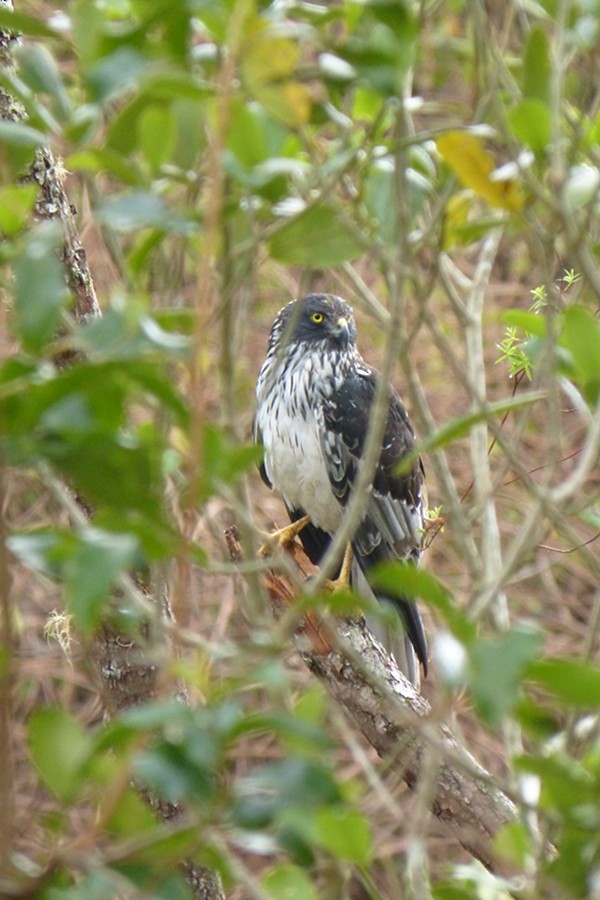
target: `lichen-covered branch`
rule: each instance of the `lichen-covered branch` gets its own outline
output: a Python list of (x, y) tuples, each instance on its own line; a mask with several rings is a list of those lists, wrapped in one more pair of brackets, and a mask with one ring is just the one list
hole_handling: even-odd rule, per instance
[(61, 222), (64, 238), (62, 254), (67, 279), (74, 298), (72, 310), (75, 319), (80, 322), (97, 317), (101, 314), (85, 250), (81, 241), (76, 222), (76, 209), (70, 202), (63, 186), (65, 172), (61, 163), (48, 148), (42, 148), (36, 154), (35, 159), (25, 179), (34, 182), (39, 186), (39, 194), (35, 207), (35, 214), (37, 218), (50, 221), (57, 220)]
[[(426, 751), (432, 748), (437, 760), (437, 777), (430, 794), (430, 810), (451, 829), (452, 833), (465, 849), (492, 871), (503, 871), (503, 865), (494, 852), (493, 839), (502, 826), (516, 820), (517, 808), (510, 798), (497, 787), (489, 774), (456, 739), (447, 727), (431, 720), (431, 708), (395, 664), (393, 659), (375, 639), (362, 620), (340, 621), (334, 630), (320, 623), (314, 614), (303, 614), (294, 632), (294, 641), (308, 668), (317, 676), (381, 757), (394, 760), (405, 782), (413, 789), (417, 790), (423, 771)], [(269, 570), (266, 575), (266, 586), (277, 617), (289, 612), (296, 599), (295, 587), (281, 574)], [(312, 567), (297, 544), (290, 549), (303, 577), (311, 573)], [(229, 530), (226, 535), (230, 555), (234, 560), (242, 558), (235, 530)]]
[[(396, 666), (390, 656), (373, 637), (363, 621), (350, 620), (339, 624), (339, 635), (345, 647), (321, 656), (305, 651), (301, 654), (310, 670), (324, 682), (329, 692), (340, 704), (381, 757), (397, 759), (398, 767), (408, 785), (415, 790), (419, 781), (425, 749), (432, 743), (439, 756), (437, 784), (431, 798), (431, 811), (451, 829), (457, 840), (489, 869), (495, 871), (500, 867), (492, 847), (492, 840), (502, 826), (516, 819), (517, 811), (511, 800), (494, 785), (491, 777), (443, 725), (426, 725), (430, 708)], [(356, 655), (360, 660), (360, 666), (353, 660)]]

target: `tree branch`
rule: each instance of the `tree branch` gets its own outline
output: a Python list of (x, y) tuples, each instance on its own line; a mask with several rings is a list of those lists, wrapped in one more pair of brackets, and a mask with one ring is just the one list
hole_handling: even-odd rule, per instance
[[(362, 619), (338, 622), (335, 629), (322, 622), (312, 611), (299, 615), (293, 636), (294, 642), (308, 668), (323, 682), (327, 690), (382, 758), (395, 760), (408, 787), (415, 790), (423, 775), (428, 749), (436, 750), (438, 762), (437, 781), (431, 793), (430, 808), (437, 818), (451, 828), (453, 834), (463, 847), (491, 871), (503, 872), (505, 865), (493, 849), (493, 840), (501, 827), (517, 819), (517, 808), (510, 798), (497, 787), (492, 777), (459, 742), (447, 727), (431, 720), (431, 707), (401, 672), (392, 658), (374, 638)], [(265, 575), (266, 585), (276, 617), (280, 618), (296, 605), (297, 592), (290, 580), (270, 569)], [(315, 571), (297, 543), (289, 549), (304, 578)], [(238, 562), (243, 555), (234, 527), (225, 533), (231, 559)]]
[(38, 151), (25, 180), (35, 182), (39, 189), (39, 194), (35, 207), (35, 214), (39, 219), (50, 221), (57, 220), (61, 222), (64, 238), (62, 255), (69, 286), (74, 296), (73, 315), (78, 323), (101, 315), (91, 272), (88, 263), (86, 253), (80, 238), (76, 222), (77, 210), (69, 201), (63, 185), (65, 173), (61, 163), (48, 148), (43, 148)]

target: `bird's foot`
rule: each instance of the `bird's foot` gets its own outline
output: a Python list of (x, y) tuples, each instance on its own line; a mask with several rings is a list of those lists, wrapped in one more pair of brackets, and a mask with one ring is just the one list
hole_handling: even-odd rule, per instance
[(310, 523), (310, 518), (306, 515), (284, 527), (268, 535), (258, 551), (259, 556), (266, 557), (272, 555), (273, 552), (279, 549), (285, 549), (291, 545), (296, 537), (305, 526)]
[(341, 569), (337, 579), (327, 580), (324, 585), (325, 590), (332, 593), (334, 592), (350, 590), (351, 572), (353, 554), (351, 544), (348, 544), (345, 551)]

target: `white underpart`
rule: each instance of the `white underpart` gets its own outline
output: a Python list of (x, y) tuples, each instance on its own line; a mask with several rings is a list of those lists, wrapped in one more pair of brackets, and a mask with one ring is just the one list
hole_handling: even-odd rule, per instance
[(257, 414), (256, 425), (262, 437), (265, 471), (273, 487), (281, 493), (290, 509), (310, 511), (312, 524), (332, 534), (339, 526), (343, 509), (332, 490), (321, 446), (322, 426), (319, 422), (320, 400), (318, 393), (311, 393), (311, 373), (315, 367), (324, 375), (322, 388), (328, 383), (332, 375), (331, 366), (326, 353), (316, 351), (302, 357), (298, 365), (287, 364), (286, 357), (277, 364), (263, 367), (257, 386)]

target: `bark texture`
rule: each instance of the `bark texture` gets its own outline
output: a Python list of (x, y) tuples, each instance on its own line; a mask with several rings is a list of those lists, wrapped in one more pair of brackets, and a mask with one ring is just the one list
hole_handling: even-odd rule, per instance
[[(442, 821), (467, 851), (492, 871), (508, 875), (494, 851), (493, 839), (502, 826), (516, 820), (518, 813), (513, 801), (495, 785), (492, 777), (455, 738), (449, 729), (433, 720), (431, 707), (397, 667), (393, 659), (371, 634), (363, 619), (341, 621), (333, 628), (322, 624), (313, 612), (301, 616), (292, 638), (308, 668), (324, 683), (328, 691), (382, 758), (394, 760), (406, 783), (414, 790), (419, 790), (422, 778), (430, 778), (432, 757), (436, 772), (435, 782), (427, 788), (430, 810)], [(276, 616), (288, 614), (296, 599), (296, 591), (287, 579), (273, 571), (266, 573), (266, 585)], [(298, 544), (293, 544), (290, 551), (304, 579), (315, 571)], [(241, 549), (234, 529), (226, 534), (231, 559), (241, 559)]]

